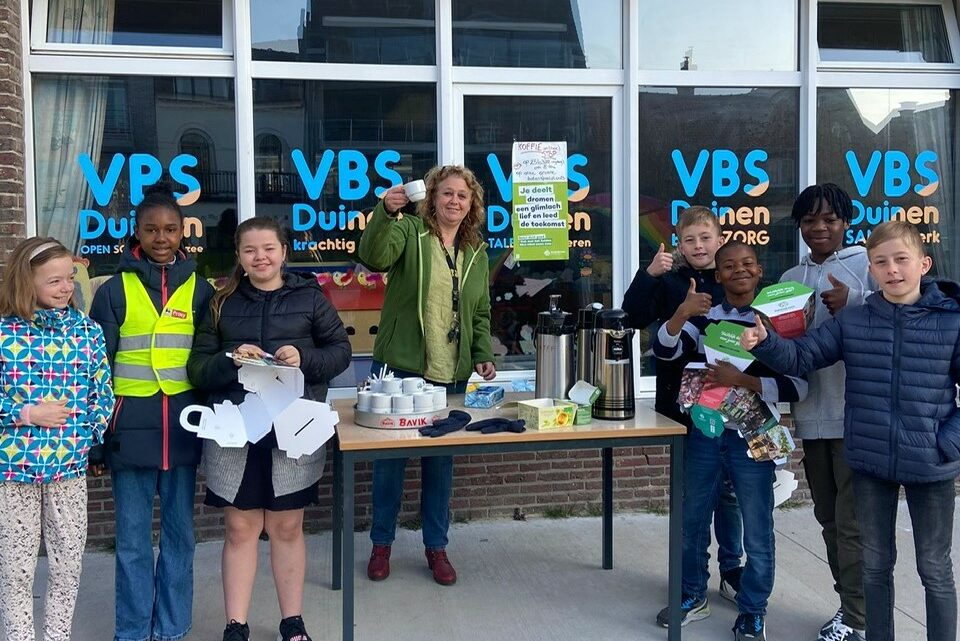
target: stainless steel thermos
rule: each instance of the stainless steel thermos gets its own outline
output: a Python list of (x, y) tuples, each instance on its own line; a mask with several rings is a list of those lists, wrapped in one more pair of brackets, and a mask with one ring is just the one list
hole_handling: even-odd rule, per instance
[(627, 419), (635, 416), (635, 403), (632, 349), (634, 329), (629, 326), (627, 313), (620, 309), (611, 309), (598, 312), (595, 321), (593, 358), (594, 362), (594, 385), (600, 388), (601, 394), (594, 404), (592, 414), (594, 418), (605, 419)]
[(539, 313), (535, 333), (536, 361), (536, 373), (535, 394), (537, 398), (551, 398), (564, 399), (574, 383), (574, 357), (573, 352), (576, 323), (573, 315), (559, 309), (560, 295), (550, 295), (549, 310)]
[(593, 385), (594, 371), (593, 349), (595, 320), (597, 313), (603, 306), (599, 303), (594, 303), (589, 306), (579, 310), (577, 328), (576, 357), (576, 372), (575, 381), (582, 380)]

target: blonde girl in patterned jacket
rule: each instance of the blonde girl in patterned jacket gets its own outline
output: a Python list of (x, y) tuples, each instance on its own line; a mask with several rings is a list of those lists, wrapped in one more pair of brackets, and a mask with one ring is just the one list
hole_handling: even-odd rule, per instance
[(6, 641), (35, 641), (33, 614), (33, 583), (41, 532), (45, 541), (49, 567), (43, 631), (44, 641), (69, 641), (87, 529), (87, 499), (86, 476), (90, 446), (99, 442), (115, 405), (101, 327), (73, 306), (73, 261), (71, 253), (53, 238), (31, 238), (21, 243), (12, 254), (0, 282), (0, 515), (0, 614)]

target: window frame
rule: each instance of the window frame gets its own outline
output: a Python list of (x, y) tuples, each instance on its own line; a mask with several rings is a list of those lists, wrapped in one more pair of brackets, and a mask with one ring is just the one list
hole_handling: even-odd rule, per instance
[[(828, 3), (854, 5), (861, 4), (885, 4), (901, 6), (918, 5), (940, 5), (947, 35), (947, 40), (954, 62), (950, 63), (873, 62), (853, 61), (822, 61), (819, 57), (819, 42), (815, 40), (814, 54), (818, 70), (824, 72), (860, 71), (865, 72), (905, 72), (925, 74), (960, 71), (960, 25), (958, 25), (956, 8), (952, 0), (817, 0), (816, 4)], [(812, 26), (815, 34), (817, 31), (818, 13), (814, 17)]]
[[(202, 47), (162, 47), (146, 45), (131, 45), (56, 43), (47, 41), (48, 0), (35, 0), (30, 18), (30, 36), (29, 41), (32, 54), (107, 56), (133, 56), (155, 58), (180, 58), (185, 57), (215, 59), (232, 59), (234, 54), (233, 7), (235, 0), (221, 0), (221, 23), (222, 43), (220, 48)], [(244, 0), (237, 0), (242, 4)]]

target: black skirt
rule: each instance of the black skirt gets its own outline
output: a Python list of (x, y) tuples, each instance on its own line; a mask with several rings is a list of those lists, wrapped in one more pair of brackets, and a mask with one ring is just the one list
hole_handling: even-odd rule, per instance
[(318, 491), (319, 481), (299, 491), (279, 496), (274, 495), (272, 476), (272, 447), (259, 447), (255, 444), (248, 447), (243, 477), (235, 499), (231, 502), (216, 494), (209, 489), (206, 490), (205, 505), (221, 508), (232, 507), (243, 510), (263, 509), (273, 511), (278, 511), (302, 509), (318, 502)]

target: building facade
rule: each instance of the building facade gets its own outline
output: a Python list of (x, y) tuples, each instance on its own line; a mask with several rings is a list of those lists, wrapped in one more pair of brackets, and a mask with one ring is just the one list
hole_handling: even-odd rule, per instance
[[(596, 301), (617, 306), (635, 270), (647, 264), (662, 242), (670, 246), (676, 215), (689, 204), (713, 206), (726, 236), (754, 244), (771, 282), (805, 252), (788, 212), (798, 191), (813, 182), (836, 181), (855, 198), (856, 216), (846, 241), (860, 243), (875, 225), (894, 216), (920, 224), (938, 275), (957, 279), (960, 230), (956, 222), (960, 32), (954, 0), (816, 2), (812, 0), (589, 0), (508, 2), (500, 0), (5, 0), (0, 37), (0, 262), (23, 235), (53, 235), (78, 253), (83, 297), (112, 272), (133, 224), (131, 211), (148, 185), (166, 179), (187, 203), (187, 245), (207, 278), (223, 277), (233, 265), (232, 235), (238, 221), (256, 215), (275, 216), (292, 235), (292, 267), (317, 275), (351, 331), (355, 365), (336, 382), (347, 390), (367, 373), (385, 283), (353, 260), (367, 213), (387, 186), (421, 176), (435, 163), (463, 163), (477, 172), (486, 193), (494, 347), (501, 380), (531, 379), (534, 355), (531, 329), (555, 292), (568, 312)], [(578, 455), (474, 457), (459, 464), (453, 509), (463, 519), (553, 508), (587, 512), (599, 494), (599, 458), (588, 451)], [(514, 141), (565, 141), (568, 149), (569, 259), (519, 262), (513, 259), (511, 148)], [(666, 498), (666, 460), (662, 450), (618, 451), (617, 502), (628, 509), (660, 506)], [(91, 480), (91, 537), (109, 537), (112, 509), (108, 486)], [(652, 392), (654, 364), (648, 356), (649, 330), (637, 338), (637, 378), (641, 392)], [(216, 531), (218, 515), (204, 514), (200, 526)], [(323, 505), (314, 515), (322, 525), (330, 511)]]

